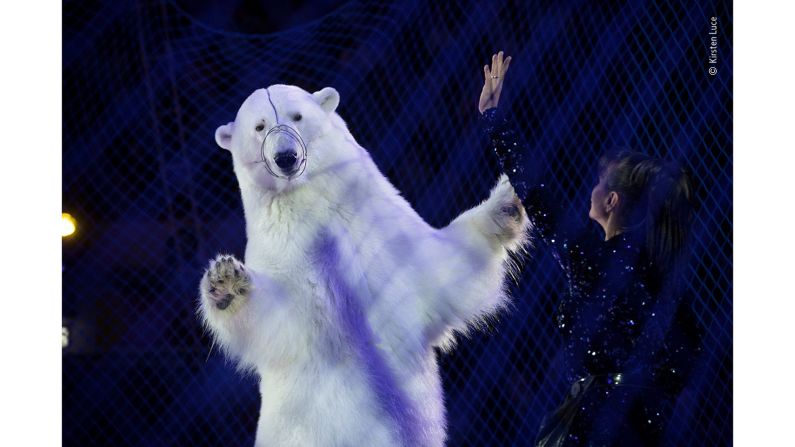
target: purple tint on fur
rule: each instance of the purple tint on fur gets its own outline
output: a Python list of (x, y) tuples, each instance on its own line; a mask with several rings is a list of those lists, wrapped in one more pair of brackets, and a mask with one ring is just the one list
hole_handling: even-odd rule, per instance
[(363, 368), (367, 369), (367, 376), (381, 408), (396, 423), (403, 445), (419, 445), (419, 427), (418, 414), (396, 380), (392, 371), (376, 348), (375, 337), (365, 317), (360, 300), (347, 284), (337, 269), (340, 261), (334, 237), (328, 234), (320, 234), (313, 251), (314, 258), (322, 278), (327, 279), (327, 285), (335, 302), (332, 307), (336, 312), (343, 334), (351, 345), (352, 350), (357, 354)]

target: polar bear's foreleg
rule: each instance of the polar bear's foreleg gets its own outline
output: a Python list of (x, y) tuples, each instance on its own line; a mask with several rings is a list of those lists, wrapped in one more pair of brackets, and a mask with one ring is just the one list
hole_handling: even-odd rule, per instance
[(252, 277), (243, 264), (231, 255), (219, 255), (211, 261), (200, 283), (200, 298), (199, 311), (203, 318), (205, 324), (211, 331), (218, 342), (226, 349), (235, 352), (235, 348), (244, 344), (250, 325), (251, 316), (247, 315), (253, 287)]
[(506, 305), (505, 281), (512, 268), (509, 252), (522, 251), (526, 242), (528, 221), (523, 205), (516, 195), (506, 176), (503, 175), (498, 183), (492, 190), (489, 198), (478, 206), (467, 211), (454, 220), (451, 224), (441, 230), (443, 236), (440, 245), (435, 248), (439, 262), (434, 262), (430, 273), (436, 277), (439, 288), (429, 303), (430, 329), (428, 334), (432, 337), (438, 337), (450, 327), (463, 330), (467, 325), (495, 312)]

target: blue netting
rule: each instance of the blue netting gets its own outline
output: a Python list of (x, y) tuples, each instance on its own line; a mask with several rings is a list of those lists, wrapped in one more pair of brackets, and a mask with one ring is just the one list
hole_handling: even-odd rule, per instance
[[(96, 1), (64, 2), (63, 92), (64, 104), (63, 203), (81, 224), (78, 236), (64, 242), (63, 313), (72, 338), (63, 355), (63, 433), (65, 445), (252, 445), (260, 401), (253, 377), (240, 377), (216, 351), (208, 357), (209, 343), (194, 313), (197, 284), (208, 259), (220, 251), (242, 255), (245, 241), (242, 208), (229, 154), (214, 146), (214, 128), (232, 119), (240, 103), (252, 90), (274, 83), (293, 83), (311, 91), (331, 84), (341, 93), (340, 113), (382, 170), (430, 224), (440, 227), (485, 196), (498, 175), (493, 160), (486, 156), (475, 125), (483, 65), (497, 48), (514, 56), (502, 104), (510, 109), (551, 182), (576, 216), (585, 218), (595, 158), (608, 148), (631, 147), (685, 162), (699, 184), (696, 251), (689, 274), (693, 308), (706, 334), (696, 373), (675, 410), (673, 444), (729, 445), (732, 432), (731, 172), (732, 168), (732, 14), (730, 1), (591, 2), (573, 1), (349, 2), (318, 21), (274, 34), (252, 35), (216, 31), (196, 20), (173, 3)], [(534, 437), (542, 415), (558, 404), (566, 388), (560, 373), (560, 346), (551, 315), (564, 283), (549, 254), (540, 252), (526, 263), (513, 312), (493, 334), (477, 334), (440, 359), (448, 407), (450, 445), (524, 445)], [(709, 17), (719, 18), (719, 73), (708, 75)]]

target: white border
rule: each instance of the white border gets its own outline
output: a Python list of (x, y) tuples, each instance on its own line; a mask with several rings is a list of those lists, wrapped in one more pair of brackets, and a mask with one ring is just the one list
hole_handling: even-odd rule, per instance
[(792, 303), (795, 298), (791, 281), (795, 280), (793, 234), (795, 230), (795, 166), (794, 161), (795, 103), (792, 25), (793, 3), (736, 2), (734, 16), (735, 105), (734, 148), (734, 265), (734, 386), (735, 446), (790, 445), (792, 441), (792, 406), (795, 401), (792, 381), (795, 316)]
[(2, 204), (0, 235), (3, 258), (2, 294), (3, 302), (0, 308), (0, 354), (3, 360), (0, 370), (0, 398), (3, 420), (0, 445), (35, 446), (61, 445), (61, 349), (60, 345), (61, 305), (61, 242), (59, 234), (61, 193), (61, 2), (5, 2), (0, 7), (0, 52), (3, 56), (0, 84), (3, 136), (0, 165)]

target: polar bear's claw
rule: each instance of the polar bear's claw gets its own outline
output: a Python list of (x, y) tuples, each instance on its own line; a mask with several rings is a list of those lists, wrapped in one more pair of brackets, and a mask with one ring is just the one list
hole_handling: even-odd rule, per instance
[(218, 255), (215, 259), (210, 261), (210, 265), (205, 274), (202, 283), (206, 296), (210, 299), (217, 309), (224, 310), (228, 308), (236, 298), (247, 296), (251, 286), (251, 280), (242, 263), (241, 263), (232, 256), (222, 255)]

